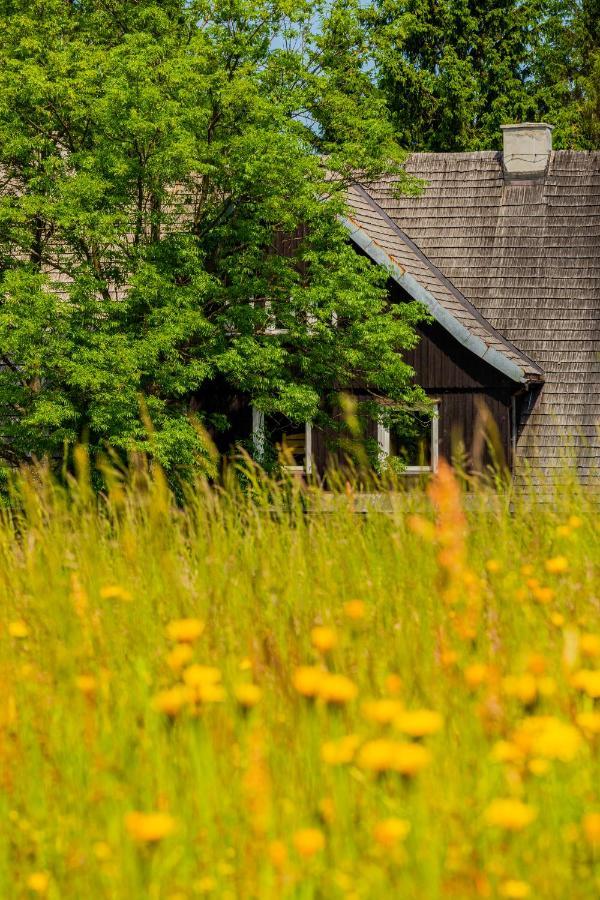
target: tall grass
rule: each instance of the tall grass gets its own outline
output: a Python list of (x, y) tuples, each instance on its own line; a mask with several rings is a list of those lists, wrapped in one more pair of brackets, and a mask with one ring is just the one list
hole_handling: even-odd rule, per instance
[(68, 898), (406, 898), (475, 897), (596, 898), (600, 891), (600, 650), (597, 499), (571, 479), (541, 491), (477, 489), (465, 497), (445, 466), (428, 490), (400, 491), (368, 504), (349, 489), (332, 499), (293, 484), (276, 484), (249, 469), (243, 490), (233, 478), (220, 488), (197, 482), (183, 506), (175, 504), (162, 477), (139, 468), (127, 480), (109, 472), (107, 493), (92, 494), (82, 458), (80, 478), (62, 488), (41, 470), (21, 475), (0, 524), (1, 631), (0, 645), (0, 896)]

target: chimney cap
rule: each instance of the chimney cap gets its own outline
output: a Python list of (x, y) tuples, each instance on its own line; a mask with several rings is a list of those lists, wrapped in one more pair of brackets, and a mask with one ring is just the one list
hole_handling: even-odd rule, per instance
[(517, 123), (503, 124), (500, 126), (501, 130), (521, 129), (534, 130), (542, 130), (544, 129), (553, 130), (555, 126), (551, 124), (543, 122), (524, 122), (522, 123)]
[(505, 180), (510, 181), (514, 179), (535, 179), (542, 178), (546, 171), (552, 149), (552, 134), (553, 126), (543, 122), (526, 122), (502, 125), (503, 145), (503, 167)]

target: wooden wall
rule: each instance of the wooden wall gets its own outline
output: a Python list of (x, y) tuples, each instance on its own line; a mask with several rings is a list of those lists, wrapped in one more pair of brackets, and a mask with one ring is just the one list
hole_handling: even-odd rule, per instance
[(467, 350), (436, 323), (421, 328), (421, 340), (415, 349), (405, 354), (405, 359), (415, 370), (415, 380), (433, 397), (439, 400), (439, 453), (447, 459), (452, 459), (457, 454), (466, 453), (469, 465), (479, 466), (490, 462), (489, 441), (493, 443), (495, 457), (501, 462), (512, 466), (512, 396), (519, 389), (516, 384)]

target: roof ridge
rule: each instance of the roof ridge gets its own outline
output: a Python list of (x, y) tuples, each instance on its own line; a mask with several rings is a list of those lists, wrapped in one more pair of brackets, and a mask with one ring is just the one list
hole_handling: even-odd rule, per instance
[(541, 375), (543, 375), (543, 369), (532, 359), (497, 330), (464, 295), (440, 270), (426, 255), (418, 246), (397, 224), (370, 194), (360, 182), (354, 182), (355, 187), (370, 206), (376, 210), (386, 223), (394, 232), (428, 268), (440, 283), (447, 288), (471, 315), (498, 340)]

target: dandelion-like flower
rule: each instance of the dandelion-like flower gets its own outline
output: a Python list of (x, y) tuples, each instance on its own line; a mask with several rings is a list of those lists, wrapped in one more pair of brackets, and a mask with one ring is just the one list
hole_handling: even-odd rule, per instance
[(499, 890), (500, 896), (506, 898), (509, 900), (525, 900), (531, 895), (531, 887), (524, 881), (516, 879), (508, 879), (501, 884)]
[(328, 626), (316, 626), (311, 631), (311, 640), (313, 647), (323, 654), (329, 652), (338, 644), (338, 639), (336, 631), (332, 628)]
[(193, 643), (198, 640), (205, 630), (205, 624), (202, 620), (195, 618), (184, 618), (171, 621), (167, 626), (167, 635), (170, 640), (180, 643)]
[(253, 683), (247, 682), (249, 683), (241, 683), (234, 688), (234, 696), (241, 707), (248, 709), (255, 707), (260, 701), (262, 697), (262, 692), (260, 687)]
[(393, 818), (387, 818), (376, 823), (373, 830), (373, 834), (375, 841), (383, 847), (390, 848), (403, 841), (407, 836), (410, 830), (410, 823), (405, 819)]
[(176, 820), (166, 812), (148, 812), (132, 811), (125, 816), (125, 825), (128, 832), (133, 839), (138, 842), (151, 844), (156, 843), (171, 835), (176, 829)]
[(154, 707), (160, 712), (172, 718), (174, 718), (180, 714), (184, 708), (192, 702), (194, 697), (194, 692), (189, 686), (183, 685), (177, 685), (169, 689), (159, 692), (154, 698)]
[(117, 584), (109, 584), (100, 588), (100, 596), (102, 599), (113, 600), (119, 600), (123, 602), (131, 602), (133, 598), (131, 593), (121, 585)]
[(38, 895), (45, 895), (48, 891), (50, 879), (48, 873), (44, 872), (34, 872), (27, 877), (27, 886), (29, 890)]
[(405, 734), (414, 737), (423, 737), (435, 734), (441, 730), (443, 726), (443, 717), (439, 712), (427, 709), (418, 709), (416, 710), (404, 710), (394, 719), (394, 727)]
[(517, 799), (511, 798), (499, 798), (491, 802), (485, 812), (485, 819), (489, 825), (501, 828), (510, 831), (521, 831), (533, 822), (537, 814), (534, 808)]
[(366, 612), (366, 605), (363, 600), (355, 599), (346, 602), (343, 608), (345, 616), (351, 621), (359, 621), (365, 618)]
[(553, 557), (546, 560), (545, 565), (546, 571), (551, 574), (561, 574), (566, 572), (569, 568), (569, 560), (564, 556), (558, 555), (560, 556)]
[(585, 669), (577, 672), (573, 675), (572, 683), (575, 688), (585, 693), (590, 697), (594, 699), (600, 698), (600, 670)]
[(328, 673), (322, 679), (319, 689), (319, 696), (325, 703), (343, 705), (355, 699), (358, 693), (358, 688), (356, 684), (345, 675)]
[(600, 848), (600, 812), (587, 813), (583, 818), (582, 823), (582, 829), (586, 840), (593, 848)]
[(335, 740), (328, 741), (323, 744), (321, 750), (321, 758), (326, 764), (333, 765), (341, 765), (350, 763), (353, 759), (356, 751), (360, 743), (360, 736), (353, 734), (341, 737)]
[(319, 852), (323, 850), (325, 846), (325, 837), (321, 830), (314, 828), (307, 828), (296, 831), (293, 837), (294, 846), (298, 854), (305, 858), (311, 858)]
[(382, 698), (365, 701), (362, 705), (361, 710), (363, 717), (368, 721), (380, 724), (390, 724), (403, 712), (403, 705), (400, 700), (391, 698)]
[(295, 671), (292, 678), (292, 682), (295, 690), (303, 696), (310, 698), (316, 697), (319, 693), (321, 684), (326, 673), (323, 669), (315, 666), (300, 666)]
[(26, 622), (22, 620), (15, 620), (17, 621), (10, 622), (8, 626), (8, 632), (11, 637), (18, 639), (23, 639), (29, 636), (29, 629)]

